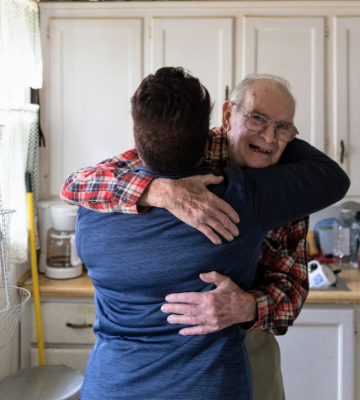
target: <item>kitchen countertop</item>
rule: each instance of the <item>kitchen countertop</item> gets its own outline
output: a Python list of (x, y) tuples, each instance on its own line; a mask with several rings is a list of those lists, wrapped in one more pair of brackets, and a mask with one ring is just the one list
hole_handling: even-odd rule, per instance
[[(335, 290), (311, 290), (305, 304), (360, 304), (360, 275), (359, 270), (344, 270), (339, 275), (350, 290), (349, 291)], [(52, 297), (94, 297), (94, 288), (91, 280), (85, 271), (82, 276), (74, 279), (60, 280), (49, 279), (42, 274), (39, 274), (40, 295)], [(29, 271), (19, 280), (18, 285), (27, 289), (32, 293), (32, 283), (28, 281), (31, 277), (31, 272)]]
[[(44, 274), (39, 274), (39, 280), (40, 296), (59, 297), (94, 297), (94, 287), (91, 278), (87, 274), (85, 270), (80, 277), (72, 279), (59, 280), (51, 279), (47, 278)], [(31, 278), (31, 271), (28, 271), (18, 282), (18, 286), (22, 287), (28, 290), (32, 293), (33, 289), (32, 281), (28, 282)]]

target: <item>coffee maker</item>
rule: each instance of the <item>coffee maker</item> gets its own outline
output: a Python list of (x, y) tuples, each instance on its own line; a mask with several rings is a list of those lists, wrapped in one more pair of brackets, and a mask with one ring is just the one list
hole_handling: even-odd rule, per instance
[(78, 277), (82, 274), (83, 268), (82, 262), (77, 254), (75, 244), (75, 227), (78, 207), (68, 205), (63, 202), (50, 200), (39, 202), (39, 225), (40, 247), (39, 272), (44, 273), (48, 277), (54, 279), (66, 279)]

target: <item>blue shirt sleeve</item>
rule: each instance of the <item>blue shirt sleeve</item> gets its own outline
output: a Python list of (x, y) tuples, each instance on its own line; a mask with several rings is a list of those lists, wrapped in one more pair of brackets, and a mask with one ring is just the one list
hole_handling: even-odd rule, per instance
[(338, 201), (344, 197), (350, 185), (350, 180), (339, 165), (321, 152), (302, 140), (296, 139), (287, 145), (279, 164), (261, 169), (242, 168), (238, 166), (228, 167), (222, 172), (230, 178), (237, 180), (243, 188), (245, 198), (253, 212), (266, 232), (270, 230), (325, 208)]

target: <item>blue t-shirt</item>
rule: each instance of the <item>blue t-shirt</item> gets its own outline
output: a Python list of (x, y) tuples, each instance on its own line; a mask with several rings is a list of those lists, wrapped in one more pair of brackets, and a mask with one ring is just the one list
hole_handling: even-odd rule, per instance
[[(200, 273), (214, 270), (229, 277), (244, 290), (248, 289), (254, 277), (260, 247), (267, 231), (327, 206), (341, 198), (348, 188), (348, 179), (338, 165), (304, 142), (296, 140), (285, 153), (292, 164), (280, 165), (258, 170), (230, 167), (223, 170), (224, 181), (218, 185), (209, 187), (212, 192), (231, 204), (240, 215), (239, 234), (232, 242), (223, 241), (222, 245), (216, 246), (195, 229), (183, 223), (166, 210), (155, 208), (143, 215), (134, 215), (114, 213), (104, 214), (80, 208), (76, 228), (76, 243), (79, 256), (85, 264), (95, 287), (95, 300), (97, 319), (94, 329), (97, 341), (89, 359), (81, 395), (82, 400), (115, 399), (185, 399), (252, 400), (252, 384), (250, 367), (244, 343), (245, 333), (236, 325), (208, 335), (182, 336), (177, 333), (184, 326), (169, 324), (160, 309), (167, 294), (185, 292), (201, 292), (213, 289), (213, 285), (203, 282), (199, 277)], [(181, 175), (169, 175), (165, 177), (176, 178), (214, 172), (206, 168), (200, 168)], [(160, 177), (164, 176), (143, 168), (138, 171)], [(330, 193), (324, 192), (332, 185), (337, 187)]]

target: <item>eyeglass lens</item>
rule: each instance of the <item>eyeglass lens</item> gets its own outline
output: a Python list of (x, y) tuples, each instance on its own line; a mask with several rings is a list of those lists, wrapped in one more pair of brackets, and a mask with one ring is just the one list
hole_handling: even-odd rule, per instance
[[(247, 129), (254, 131), (259, 131), (264, 130), (270, 125), (271, 121), (270, 119), (263, 115), (255, 114), (251, 114), (245, 117), (245, 125)], [(292, 125), (285, 122), (277, 122), (276, 125), (276, 130), (277, 136), (281, 139), (286, 141), (290, 141), (294, 138), (296, 133)]]

